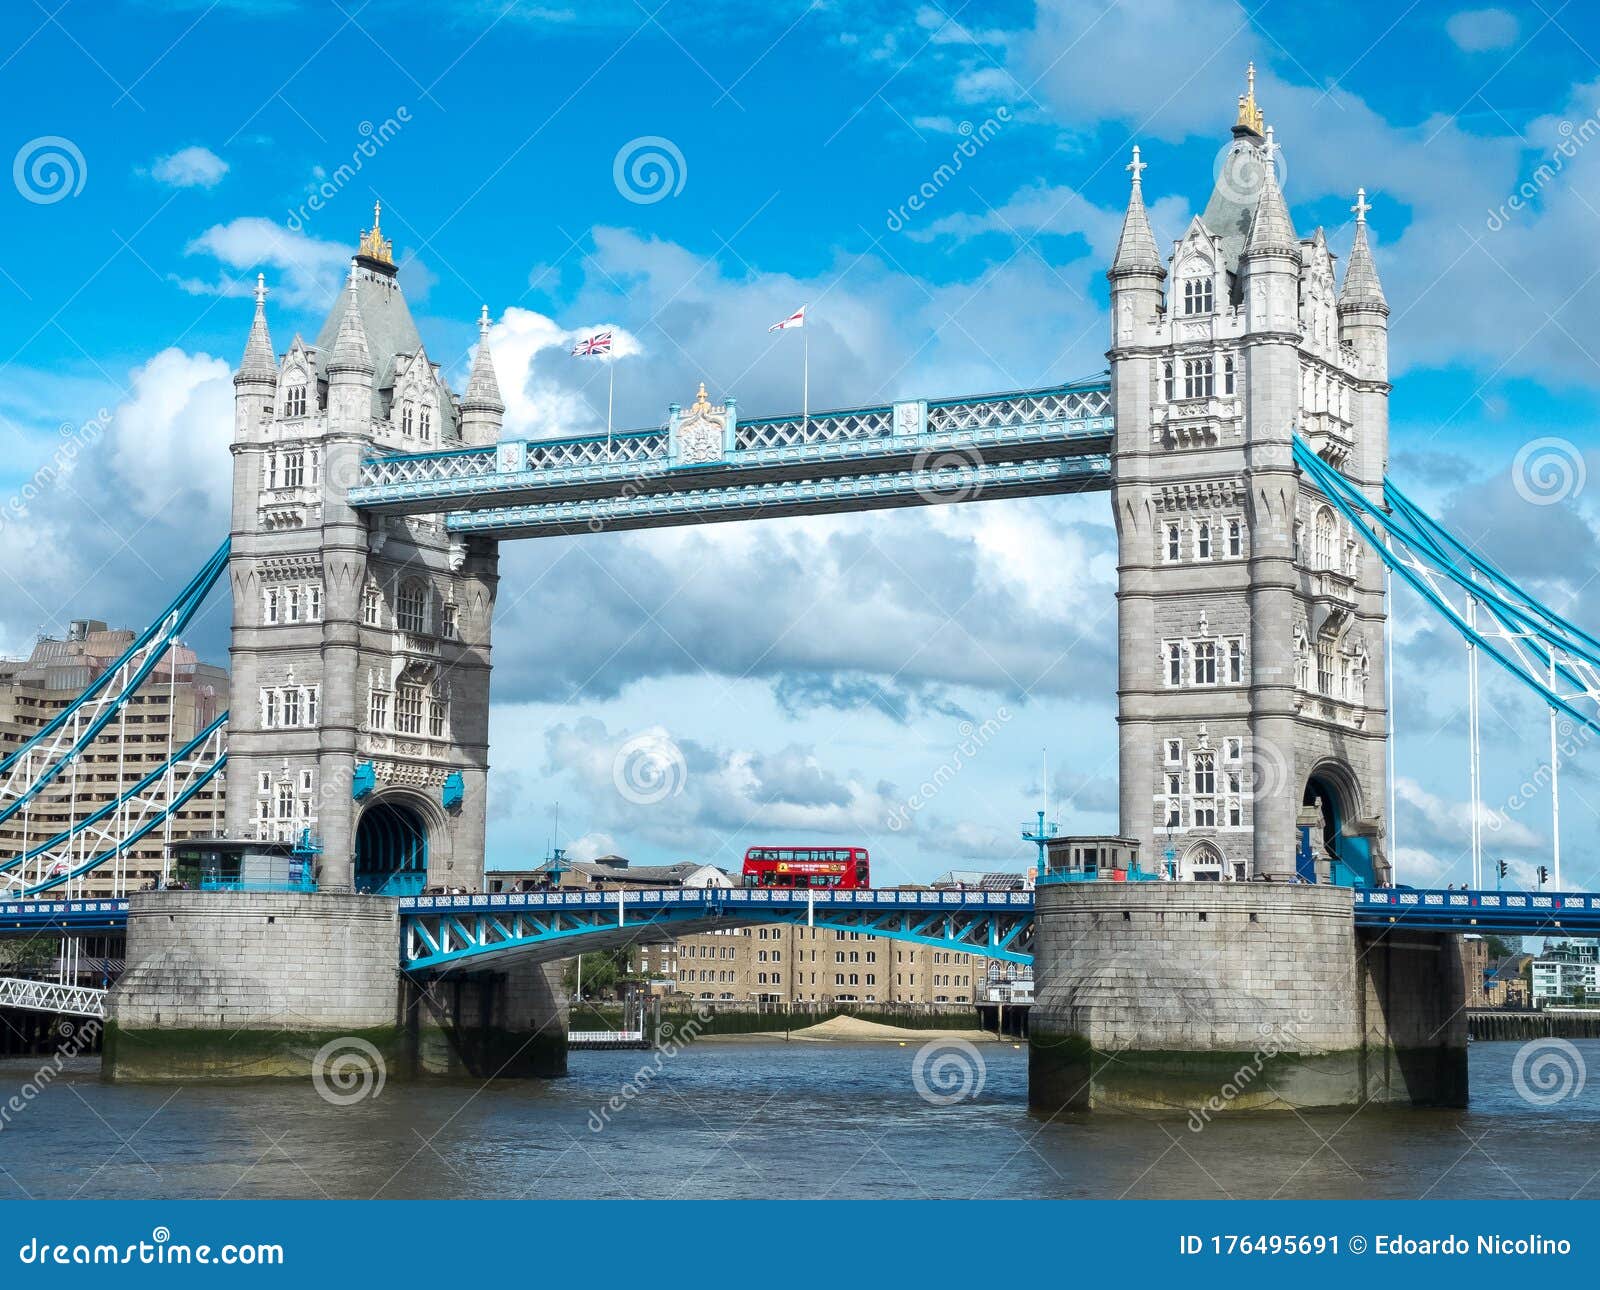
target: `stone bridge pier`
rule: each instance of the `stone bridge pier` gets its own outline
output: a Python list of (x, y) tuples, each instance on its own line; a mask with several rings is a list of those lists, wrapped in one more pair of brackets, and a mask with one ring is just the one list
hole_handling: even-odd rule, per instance
[(1037, 1110), (1179, 1113), (1204, 1120), (1231, 1112), (1365, 1107), (1369, 1105), (1464, 1106), (1467, 1098), (1465, 989), (1457, 936), (1443, 933), (1355, 929), (1349, 888), (1275, 884), (1086, 882), (1040, 886), (1036, 895), (1035, 1001), (1030, 1018), (1030, 1105)]
[(109, 1080), (218, 1080), (278, 1077), (337, 1077), (340, 1061), (381, 1061), (386, 1078), (466, 1075), (476, 1078), (562, 1075), (566, 1068), (567, 1006), (559, 984), (559, 964), (528, 965), (414, 979), (399, 972), (397, 902), (374, 895), (165, 891), (131, 896), (127, 932), (127, 969), (109, 996), (102, 1071)]

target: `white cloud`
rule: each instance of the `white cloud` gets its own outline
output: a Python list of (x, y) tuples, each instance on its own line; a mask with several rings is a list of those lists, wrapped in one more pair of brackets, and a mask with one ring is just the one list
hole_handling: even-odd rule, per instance
[(239, 217), (225, 224), (214, 225), (194, 239), (186, 248), (187, 255), (211, 255), (236, 274), (221, 274), (214, 283), (199, 279), (178, 279), (178, 285), (194, 294), (246, 296), (254, 289), (254, 273), (265, 271), (284, 304), (291, 306), (322, 305), (329, 301), (350, 264), (351, 250), (347, 244), (314, 239), (261, 217)]
[[(1406, 806), (1406, 836), (1414, 829), (1421, 832), (1426, 844), (1434, 849), (1469, 848), (1473, 815), (1469, 803), (1449, 801), (1426, 789), (1412, 778), (1401, 774), (1395, 781), (1395, 793), (1398, 803)], [(1491, 850), (1533, 850), (1548, 845), (1527, 826), (1484, 803), (1479, 803), (1478, 816), (1486, 862)]]
[[(643, 353), (639, 341), (628, 330), (607, 322), (566, 329), (550, 317), (532, 310), (511, 306), (490, 330), (489, 340), (505, 407), (504, 434), (514, 437), (558, 437), (605, 429), (608, 365)], [(612, 358), (577, 359), (570, 352), (577, 340), (608, 329), (613, 333)], [(619, 422), (615, 428), (633, 428)]]
[[(777, 836), (816, 836), (861, 835), (880, 830), (899, 800), (853, 773), (841, 775), (825, 767), (813, 749), (791, 744), (772, 752), (706, 745), (658, 725), (641, 731), (612, 731), (601, 721), (588, 717), (550, 727), (545, 733), (546, 775), (576, 787), (600, 816), (612, 822), (601, 836), (610, 842), (613, 833), (727, 867), (737, 862), (738, 843), (724, 853), (728, 840), (767, 830)], [(673, 764), (665, 771), (674, 789), (655, 799), (629, 796), (629, 749), (646, 736), (654, 748), (670, 750)]]
[(1490, 8), (1461, 11), (1451, 16), (1445, 24), (1447, 35), (1464, 52), (1479, 52), (1509, 48), (1514, 43), (1519, 33), (1520, 26), (1515, 16), (1503, 9)]
[(205, 147), (190, 146), (170, 155), (158, 158), (151, 168), (152, 178), (176, 188), (202, 187), (207, 189), (215, 187), (229, 170), (229, 164)]
[(233, 422), (232, 366), (224, 360), (169, 347), (131, 373), (131, 397), (115, 409), (109, 433), (109, 460), (137, 514), (148, 517), (170, 511), (182, 511), (199, 530), (225, 530), (231, 490), (232, 463), (229, 451)]

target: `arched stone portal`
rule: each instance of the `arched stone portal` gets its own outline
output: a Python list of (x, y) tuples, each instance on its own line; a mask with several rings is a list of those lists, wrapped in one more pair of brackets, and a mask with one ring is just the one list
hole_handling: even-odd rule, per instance
[(1297, 869), (1301, 877), (1311, 881), (1371, 885), (1374, 881), (1371, 839), (1351, 827), (1362, 816), (1353, 773), (1332, 763), (1323, 763), (1307, 779), (1298, 821)]
[(399, 800), (380, 800), (367, 808), (362, 815), (357, 829), (354, 860), (354, 884), (357, 892), (397, 896), (419, 894), (424, 887), (428, 868), (428, 829), (423, 815), (411, 806)]

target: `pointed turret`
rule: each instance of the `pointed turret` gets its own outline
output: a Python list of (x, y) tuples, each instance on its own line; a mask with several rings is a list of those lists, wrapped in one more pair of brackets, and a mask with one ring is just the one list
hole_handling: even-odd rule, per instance
[(350, 372), (365, 373), (369, 380), (374, 370), (365, 327), (363, 323), (357, 289), (357, 263), (352, 259), (347, 291), (347, 298), (328, 364), (328, 373)]
[(1142, 195), (1142, 170), (1148, 166), (1140, 160), (1140, 149), (1136, 144), (1132, 151), (1132, 160), (1126, 168), (1132, 173), (1131, 193), (1111, 271), (1112, 276), (1133, 273), (1153, 272), (1161, 276), (1165, 275)]
[(235, 376), (235, 386), (255, 380), (275, 385), (278, 371), (265, 313), (265, 300), (267, 293), (263, 274), (259, 274), (255, 292), (255, 312), (239, 370)]
[(1378, 307), (1387, 313), (1387, 305), (1370, 251), (1366, 229), (1366, 212), (1372, 208), (1366, 201), (1364, 187), (1358, 190), (1357, 203), (1351, 208), (1356, 216), (1355, 235), (1339, 299), (1340, 313), (1360, 307)]
[(1244, 252), (1245, 257), (1274, 253), (1289, 254), (1298, 262), (1300, 255), (1299, 240), (1276, 177), (1276, 146), (1272, 129), (1268, 126), (1264, 148), (1265, 152), (1261, 187)]
[(479, 342), (461, 406), (461, 436), (468, 444), (492, 444), (497, 440), (505, 407), (500, 394), (488, 338), (490, 326), (489, 310), (486, 304), (482, 309), (479, 322)]
[(258, 274), (255, 296), (255, 312), (239, 369), (234, 375), (236, 439), (244, 441), (270, 421), (276, 400), (278, 369), (272, 346), (265, 313), (266, 288), (263, 275)]
[[(328, 384), (328, 431), (330, 436), (369, 436), (374, 415), (374, 366), (358, 294), (358, 269), (356, 261), (352, 260), (348, 287), (339, 326), (327, 364)], [(331, 472), (333, 461), (331, 454), (327, 462)]]

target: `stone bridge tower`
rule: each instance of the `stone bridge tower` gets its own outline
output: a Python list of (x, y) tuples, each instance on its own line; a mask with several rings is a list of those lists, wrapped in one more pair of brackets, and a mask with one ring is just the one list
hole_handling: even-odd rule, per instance
[(1139, 151), (1134, 149), (1132, 193), (1110, 277), (1113, 337), (1109, 353), (1116, 425), (1113, 502), (1119, 537), (1120, 826), (1141, 842), (1146, 864), (1193, 879), (1387, 878), (1382, 822), (1386, 802), (1387, 699), (1384, 687), (1384, 586), (1381, 564), (1293, 465), (1295, 434), (1379, 499), (1387, 456), (1387, 308), (1366, 240), (1364, 196), (1357, 200), (1354, 238), (1341, 289), (1323, 229), (1298, 237), (1277, 179), (1276, 143), (1255, 100), (1253, 73), (1209, 200), (1162, 261), (1143, 203)]
[(363, 234), (344, 286), (313, 345), (296, 336), (284, 355), (273, 354), (261, 286), (241, 368), (237, 372), (231, 567), (234, 701), (229, 721), (228, 830), (231, 837), (317, 846), (320, 889), (406, 893), (430, 885), (480, 885), (483, 866), (491, 623), (497, 583), (497, 545), (487, 540), (454, 541), (438, 517), (365, 517), (344, 500), (365, 456), (439, 451), (496, 441), (503, 411), (487, 341), (487, 309), (466, 394), (458, 400), (425, 350), (397, 279), (391, 243), (382, 236), (376, 209), (372, 228)]

